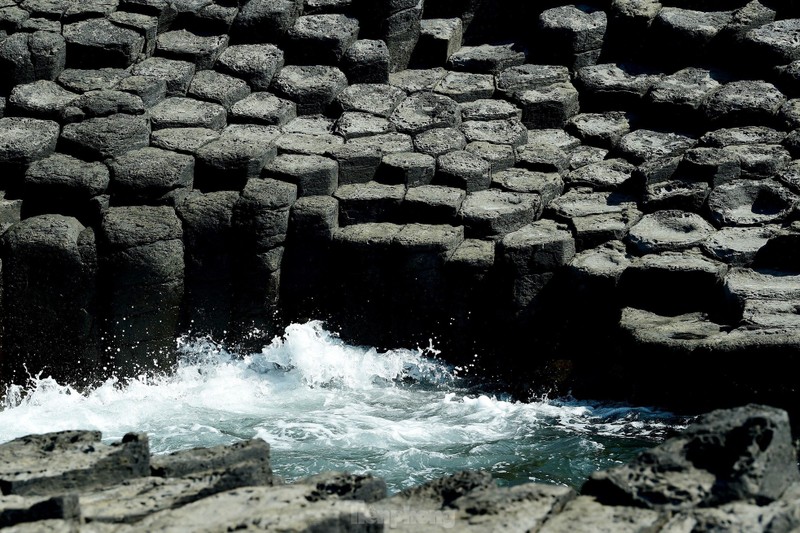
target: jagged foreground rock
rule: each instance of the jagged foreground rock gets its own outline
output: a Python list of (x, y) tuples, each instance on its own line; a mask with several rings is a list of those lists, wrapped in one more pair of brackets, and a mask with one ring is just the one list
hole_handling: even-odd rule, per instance
[[(252, 0), (244, 1), (112, 0), (99, 2), (8, 0), (0, 3), (0, 163), (3, 304), (2, 381), (21, 381), (42, 369), (62, 380), (88, 382), (107, 371), (127, 375), (170, 368), (175, 335), (190, 331), (236, 342), (255, 326), (271, 336), (286, 322), (323, 317), (348, 340), (382, 347), (434, 342), (457, 364), (485, 352), (486, 372), (506, 371), (526, 393), (532, 384), (585, 395), (698, 406), (757, 398), (791, 407), (799, 404), (794, 372), (800, 338), (797, 237), (800, 141), (800, 7), (795, 0), (678, 1), (595, 0), (581, 4), (479, 0)], [(740, 356), (759, 364), (727, 365)]]
[(49, 531), (228, 531), (240, 529), (270, 531), (471, 531), (598, 532), (664, 532), (737, 531), (783, 533), (800, 528), (800, 480), (787, 412), (770, 407), (753, 405), (704, 415), (680, 435), (640, 455), (633, 463), (593, 474), (579, 495), (567, 487), (532, 483), (499, 488), (486, 471), (464, 471), (388, 496), (383, 479), (331, 471), (286, 484), (271, 474), (268, 445), (259, 439), (206, 449), (194, 449), (150, 457), (146, 434), (128, 434), (118, 443), (103, 445), (98, 432), (70, 431), (25, 437), (0, 445), (0, 526), (16, 532)]

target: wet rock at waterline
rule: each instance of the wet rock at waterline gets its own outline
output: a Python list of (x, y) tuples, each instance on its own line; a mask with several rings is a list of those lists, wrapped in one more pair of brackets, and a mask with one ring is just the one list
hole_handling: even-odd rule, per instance
[(146, 435), (129, 433), (119, 443), (101, 444), (99, 432), (73, 431), (28, 436), (0, 445), (0, 481), (4, 490), (0, 502), (0, 524), (6, 526), (51, 528), (106, 527), (167, 530), (186, 527), (214, 531), (236, 526), (263, 529), (371, 531), (388, 527), (400, 531), (493, 530), (586, 531), (676, 527), (682, 524), (754, 531), (788, 531), (797, 525), (798, 473), (787, 413), (770, 407), (751, 405), (707, 414), (679, 435), (639, 455), (633, 462), (592, 474), (579, 495), (568, 487), (528, 482), (514, 486), (499, 486), (488, 472), (477, 470), (456, 472), (387, 496), (385, 481), (371, 475), (326, 471), (285, 484), (271, 475), (270, 447), (260, 438), (212, 448), (195, 448), (151, 458)]

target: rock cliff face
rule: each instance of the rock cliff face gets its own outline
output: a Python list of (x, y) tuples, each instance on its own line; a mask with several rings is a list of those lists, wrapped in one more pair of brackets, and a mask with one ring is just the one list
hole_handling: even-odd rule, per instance
[(28, 436), (0, 445), (0, 526), (16, 532), (53, 531), (204, 531), (209, 532), (239, 530), (340, 532), (421, 531), (485, 531), (586, 532), (609, 531), (674, 533), (681, 532), (732, 531), (787, 533), (800, 527), (800, 481), (787, 413), (774, 408), (753, 405), (705, 414), (682, 434), (639, 456), (633, 463), (593, 474), (579, 495), (569, 487), (529, 483), (511, 487), (498, 487), (486, 471), (463, 471), (387, 497), (386, 483), (372, 476), (329, 471), (287, 485), (271, 473), (268, 444), (259, 439), (206, 449), (194, 449), (150, 457), (146, 434), (127, 434), (120, 443), (102, 444), (98, 432), (74, 431)]
[(382, 347), (434, 343), (456, 364), (482, 353), (486, 372), (507, 371), (523, 391), (532, 384), (575, 394), (697, 406), (753, 399), (798, 406), (798, 390), (792, 373), (800, 344), (800, 215), (800, 103), (800, 5), (794, 1), (597, 0), (573, 6), (556, 0), (523, 3), (498, 0), (288, 0), (210, 1), (145, 0), (73, 1), (7, 0), (0, 7), (0, 224), (2, 236), (2, 381), (20, 381), (41, 370), (67, 381), (89, 380), (110, 370), (125, 375), (170, 367), (175, 336), (188, 331), (238, 342), (255, 327), (271, 337), (287, 322), (323, 317), (348, 340)]

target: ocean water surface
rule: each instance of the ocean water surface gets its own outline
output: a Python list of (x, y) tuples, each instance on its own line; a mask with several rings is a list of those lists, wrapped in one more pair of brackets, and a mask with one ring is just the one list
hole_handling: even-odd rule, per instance
[(141, 377), (123, 384), (113, 379), (84, 393), (40, 375), (32, 378), (27, 386), (6, 389), (0, 409), (0, 443), (32, 433), (72, 429), (100, 429), (108, 443), (131, 431), (147, 431), (153, 453), (165, 453), (197, 446), (214, 446), (259, 436), (270, 444), (274, 472), (290, 481), (327, 470), (345, 470), (355, 473), (371, 473), (385, 478), (392, 492), (463, 469), (486, 469), (503, 485), (533, 481), (579, 486), (592, 471), (625, 462), (682, 426), (687, 420), (650, 408), (561, 400), (517, 401), (503, 395), (480, 392), (469, 372), (443, 364), (432, 349), (395, 350), (383, 353), (370, 348), (349, 346), (324, 329), (320, 321), (292, 325), (259, 352), (241, 357), (208, 340), (180, 340), (181, 357), (176, 372), (166, 377)]

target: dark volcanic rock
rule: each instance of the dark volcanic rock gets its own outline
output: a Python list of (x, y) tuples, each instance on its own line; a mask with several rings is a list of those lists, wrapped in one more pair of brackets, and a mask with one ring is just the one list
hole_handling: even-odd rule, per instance
[(370, 113), (379, 116), (389, 118), (406, 97), (405, 93), (401, 89), (387, 84), (369, 83), (360, 83), (350, 85), (339, 94), (337, 101), (343, 111), (354, 111)]
[(797, 35), (800, 30), (800, 22), (796, 19), (788, 19), (769, 23), (748, 32), (745, 38), (746, 42), (766, 58), (776, 64), (785, 64), (800, 59), (800, 46), (797, 41)]
[(155, 105), (164, 99), (167, 93), (167, 81), (151, 76), (141, 76), (133, 75), (122, 80), (113, 87), (117, 90), (127, 92), (139, 97), (142, 101), (145, 107), (149, 108)]
[(660, 80), (660, 76), (649, 74), (640, 74), (634, 68), (624, 67), (613, 64), (603, 64), (581, 68), (578, 72), (575, 82), (583, 97), (582, 102), (587, 110), (614, 110), (636, 108), (652, 86)]
[(253, 439), (245, 441), (238, 442), (228, 446), (220, 446), (209, 448), (195, 448), (153, 457), (150, 463), (150, 470), (152, 475), (160, 477), (181, 477), (191, 474), (207, 471), (233, 467), (240, 463), (245, 463), (261, 471), (264, 478), (263, 485), (269, 485), (272, 481), (272, 473), (270, 465), (270, 446), (261, 439)]
[(65, 69), (57, 78), (58, 83), (68, 90), (78, 93), (82, 93), (90, 91), (111, 89), (121, 81), (130, 76), (129, 72), (123, 69), (113, 68), (102, 68), (98, 69)]
[[(413, 150), (435, 157), (446, 154), (450, 152), (464, 150), (467, 144), (466, 139), (460, 130), (453, 128), (434, 128), (416, 135), (413, 140)], [(401, 151), (412, 151), (410, 149)]]
[(447, 61), (448, 67), (453, 70), (459, 71), (497, 75), (508, 68), (524, 64), (526, 60), (526, 54), (520, 45), (510, 44), (493, 45), (485, 44), (477, 46), (465, 46), (451, 55)]
[(144, 48), (144, 38), (136, 31), (116, 25), (105, 19), (91, 19), (66, 25), (62, 31), (67, 44), (67, 57), (69, 66), (78, 68), (129, 67), (134, 63)]
[(274, 76), (284, 65), (284, 56), (282, 50), (271, 44), (245, 44), (229, 46), (218, 58), (215, 68), (223, 72), (243, 79), (249, 83), (253, 90), (268, 90)]
[(325, 113), (336, 98), (347, 86), (347, 77), (336, 67), (319, 65), (309, 66), (300, 66), (292, 65), (281, 69), (272, 82), (272, 88), (278, 95), (294, 101), (297, 105), (298, 114), (303, 115)]
[(109, 171), (105, 164), (98, 162), (85, 162), (67, 155), (56, 153), (49, 157), (31, 164), (25, 175), (24, 188), (25, 209), (26, 213), (34, 215), (49, 213), (56, 213), (76, 217), (85, 222), (88, 220), (90, 199), (106, 192), (110, 180)]
[(399, 132), (406, 133), (414, 135), (434, 128), (457, 127), (461, 124), (461, 112), (457, 102), (446, 96), (428, 92), (420, 92), (412, 95), (399, 104), (391, 115), (390, 119)]
[(704, 241), (714, 232), (714, 228), (699, 215), (680, 211), (669, 210), (667, 211), (660, 211), (644, 216), (640, 222), (631, 228), (629, 241), (636, 251), (643, 254), (683, 250), (698, 245)]
[(294, 102), (280, 98), (268, 92), (255, 92), (233, 104), (230, 110), (230, 117), (232, 122), (241, 122), (277, 126), (281, 126), (296, 118), (297, 109)]
[(620, 139), (617, 149), (622, 155), (634, 164), (640, 164), (653, 159), (680, 155), (696, 143), (694, 139), (678, 133), (640, 129), (627, 134)]
[(233, 23), (231, 30), (241, 42), (250, 43), (276, 43), (280, 41), (296, 21), (302, 9), (302, 3), (295, 0), (253, 0), (243, 5)]
[(78, 95), (64, 89), (53, 81), (41, 80), (28, 84), (18, 85), (12, 90), (8, 99), (8, 110), (13, 114), (45, 119), (57, 120), (61, 118), (62, 111), (79, 97)]
[(53, 154), (59, 134), (59, 127), (56, 122), (29, 118), (15, 117), (0, 118), (0, 165), (26, 165)]
[(377, 170), (381, 163), (383, 155), (379, 148), (372, 146), (360, 146), (352, 144), (344, 144), (342, 145), (333, 147), (324, 154), (332, 158), (338, 163), (339, 183), (342, 185), (354, 183), (365, 183), (376, 178)]
[(150, 122), (147, 117), (140, 115), (116, 114), (112, 116), (89, 119), (79, 123), (66, 125), (63, 130), (61, 139), (65, 148), (79, 155), (92, 159), (104, 159), (117, 156), (128, 151), (146, 147), (149, 143), (150, 129)]
[(336, 191), (338, 184), (338, 166), (335, 160), (315, 155), (305, 155), (285, 154), (277, 157), (270, 163), (264, 167), (264, 175), (271, 178), (283, 180), (297, 185), (297, 196), (331, 195)]
[(631, 131), (630, 118), (623, 112), (609, 112), (607, 113), (583, 113), (570, 118), (566, 125), (567, 131), (579, 138), (585, 143), (606, 148), (612, 148), (626, 135)]
[(457, 150), (437, 157), (436, 182), (440, 184), (459, 187), (469, 192), (477, 191), (489, 188), (491, 183), (490, 166), (485, 160), (469, 152), (461, 150)]
[(339, 118), (336, 123), (335, 132), (346, 140), (350, 140), (356, 138), (395, 132), (395, 127), (388, 119), (367, 113), (357, 112), (344, 112)]
[(362, 39), (355, 42), (345, 53), (341, 60), (339, 65), (351, 84), (368, 83), (388, 83), (390, 73), (390, 60), (389, 51), (383, 40), (374, 40)]
[(110, 163), (111, 175), (111, 201), (117, 205), (128, 205), (160, 203), (167, 200), (165, 196), (179, 189), (191, 190), (194, 176), (194, 160), (192, 156), (151, 147), (128, 152), (116, 158)]
[[(96, 256), (93, 233), (74, 218), (49, 214), (28, 218), (10, 227), (3, 236), (3, 278), (5, 311), (3, 321), (5, 329), (4, 348), (9, 356), (25, 362), (33, 368), (46, 368), (55, 379), (68, 380), (74, 366), (81, 361), (88, 377), (99, 368), (94, 311)], [(25, 462), (25, 449), (7, 446), (0, 454), (0, 485), (4, 494), (55, 494), (56, 490), (36, 489), (37, 484), (44, 488), (53, 474), (46, 465), (37, 464), (33, 453)], [(21, 380), (23, 376), (15, 374), (17, 369), (3, 361), (8, 376)], [(68, 475), (59, 482), (69, 483)], [(90, 472), (85, 471), (83, 476), (90, 477)]]
[[(92, 489), (121, 483), (127, 480), (149, 475), (150, 460), (148, 440), (145, 434), (127, 433), (120, 442), (110, 445), (101, 444), (101, 433), (93, 431), (65, 431), (40, 435), (33, 435), (13, 440), (0, 446), (0, 477), (4, 494), (33, 495), (37, 496), (58, 495), (68, 491)], [(51, 458), (51, 462), (43, 461), (44, 457)]]
[(109, 208), (103, 215), (98, 236), (99, 283), (106, 300), (102, 302), (103, 334), (109, 344), (108, 363), (122, 375), (133, 376), (152, 368), (170, 368), (175, 359), (173, 349), (184, 291), (184, 250), (182, 225), (173, 208), (164, 206), (126, 206)]
[(227, 116), (225, 108), (218, 104), (196, 100), (190, 98), (172, 97), (166, 99), (155, 106), (150, 111), (151, 124), (154, 130), (168, 128), (191, 127), (201, 127), (219, 131), (225, 127)]
[(540, 89), (555, 84), (570, 83), (570, 73), (566, 67), (557, 65), (542, 65), (526, 64), (506, 69), (498, 75), (496, 84), (498, 93), (505, 98), (512, 99), (516, 93), (527, 90)]
[(574, 6), (563, 6), (544, 11), (539, 17), (538, 26), (541, 41), (547, 44), (549, 48), (545, 55), (554, 59), (565, 59), (572, 55), (602, 48), (607, 24), (607, 17), (605, 12), (601, 10), (594, 11), (582, 10)]
[(0, 497), (0, 527), (9, 527), (29, 522), (52, 520), (79, 521), (81, 517), (81, 510), (77, 494), (69, 494), (60, 496), (46, 497), (32, 497), (10, 496)]
[(583, 488), (583, 493), (593, 495), (600, 501), (614, 504), (673, 510), (713, 505), (739, 500), (754, 500), (761, 503), (777, 500), (791, 484), (800, 478), (795, 461), (788, 418), (785, 412), (773, 407), (751, 405), (735, 409), (709, 413), (688, 428), (682, 435), (640, 455), (633, 463), (593, 474)]
[(738, 180), (715, 187), (708, 199), (708, 206), (713, 220), (722, 226), (749, 226), (782, 221), (790, 213), (797, 201), (797, 197), (781, 184), (772, 180)]
[(494, 76), (487, 74), (479, 74), (456, 72), (448, 72), (436, 85), (434, 89), (436, 92), (450, 97), (454, 100), (461, 103), (473, 101), (479, 99), (492, 97), (495, 90)]
[(634, 259), (622, 275), (619, 282), (619, 297), (627, 306), (672, 316), (698, 311), (714, 312), (721, 302), (720, 291), (724, 277), (728, 269), (727, 265), (705, 257), (697, 249), (678, 252), (670, 251), (650, 254)]
[(115, 90), (94, 90), (85, 93), (72, 101), (61, 113), (63, 120), (67, 122), (76, 122), (91, 118), (107, 116), (122, 113), (133, 115), (143, 114), (145, 110), (145, 104), (139, 96), (127, 92)]
[(187, 91), (194, 76), (196, 68), (194, 64), (190, 62), (158, 57), (146, 59), (132, 67), (131, 72), (134, 76), (145, 76), (155, 78), (166, 81), (166, 92), (167, 96), (185, 96)]
[(720, 84), (708, 70), (696, 68), (686, 68), (663, 78), (654, 84), (647, 96), (648, 100), (663, 118), (673, 123), (682, 119), (697, 118), (697, 112), (707, 95), (712, 91), (718, 88)]
[(346, 52), (356, 41), (359, 30), (359, 20), (340, 14), (303, 15), (297, 19), (291, 29), (287, 32), (285, 46), (289, 62), (295, 64), (324, 64), (337, 65)]
[(498, 239), (534, 221), (540, 209), (540, 197), (535, 194), (515, 193), (491, 189), (468, 194), (462, 206), (460, 214), (465, 228), (465, 236), (472, 238)]
[(403, 202), (403, 207), (405, 214), (405, 219), (430, 224), (457, 224), (457, 217), (467, 193), (463, 189), (432, 185), (423, 185), (408, 189)]
[(188, 96), (217, 103), (229, 110), (237, 102), (250, 95), (250, 89), (245, 81), (234, 77), (211, 70), (203, 70), (196, 73), (188, 89)]
[(711, 94), (702, 105), (706, 118), (714, 125), (718, 127), (723, 126), (771, 125), (777, 121), (777, 115), (786, 98), (773, 84), (762, 81), (752, 81), (748, 80), (728, 83)]
[(229, 38), (227, 35), (214, 35), (208, 36), (200, 35), (184, 30), (175, 30), (159, 35), (156, 48), (158, 54), (168, 58), (192, 62), (198, 70), (209, 69), (213, 67), (217, 59), (227, 47)]
[(522, 121), (528, 127), (533, 129), (554, 128), (563, 128), (568, 120), (579, 112), (579, 96), (577, 91), (571, 83), (549, 85), (543, 88), (526, 90), (515, 93), (515, 101), (522, 110)]
[(274, 141), (280, 133), (277, 127), (246, 124), (235, 124), (229, 126), (215, 139), (198, 148), (196, 154), (196, 175), (195, 186), (204, 191), (229, 190), (241, 190), (248, 179), (258, 177), (265, 165), (275, 159), (277, 151)]
[(400, 217), (400, 208), (406, 193), (405, 185), (390, 185), (374, 182), (346, 185), (339, 187), (333, 195), (339, 202), (339, 223), (343, 226), (349, 225), (382, 222), (397, 222)]
[(67, 47), (64, 38), (59, 34), (46, 31), (38, 31), (31, 34), (27, 33), (17, 33), (0, 41), (0, 68), (9, 76), (0, 83), (0, 87), (9, 90), (15, 85), (25, 83), (30, 83), (40, 79), (55, 80), (64, 69), (66, 62)]
[(420, 21), (420, 36), (412, 58), (412, 63), (418, 67), (440, 67), (444, 65), (452, 54), (458, 51), (462, 44), (463, 38), (463, 25), (460, 18), (428, 18)]
[(403, 184), (407, 187), (413, 187), (430, 184), (436, 171), (436, 159), (428, 155), (412, 152), (400, 152), (383, 156), (378, 172), (377, 181), (390, 184)]
[(569, 173), (565, 178), (565, 182), (572, 187), (590, 187), (595, 190), (616, 190), (624, 187), (630, 184), (635, 167), (623, 159), (610, 159), (595, 163), (591, 163)]

